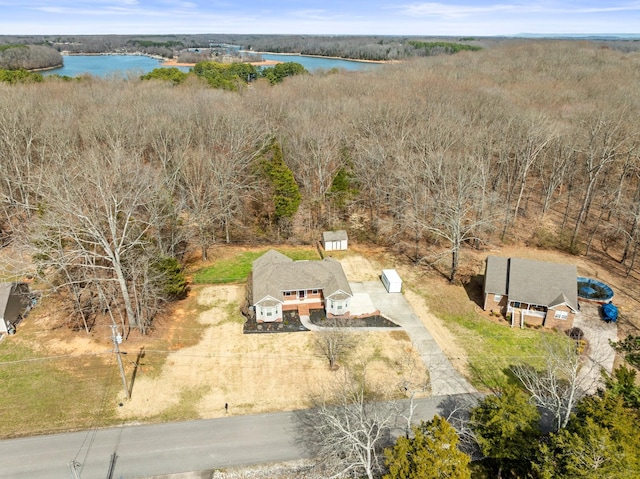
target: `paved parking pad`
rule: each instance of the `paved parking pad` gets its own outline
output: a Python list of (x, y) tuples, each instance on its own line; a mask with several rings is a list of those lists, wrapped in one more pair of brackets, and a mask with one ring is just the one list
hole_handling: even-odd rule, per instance
[(475, 392), (476, 390), (457, 372), (405, 298), (402, 293), (388, 293), (381, 281), (372, 281), (368, 282), (350, 282), (350, 286), (354, 295), (368, 295), (375, 308), (383, 315), (403, 328), (409, 336), (415, 349), (420, 355), (429, 372), (430, 376), (432, 395), (445, 395)]
[(588, 375), (584, 379), (587, 391), (593, 394), (602, 383), (600, 372), (601, 368), (610, 374), (613, 369), (615, 357), (615, 350), (610, 346), (610, 341), (617, 341), (617, 323), (607, 323), (601, 319), (598, 304), (580, 302), (580, 312), (576, 317), (572, 326), (579, 328), (584, 332), (584, 336), (588, 343), (588, 348), (586, 354), (589, 362), (583, 369), (585, 375)]

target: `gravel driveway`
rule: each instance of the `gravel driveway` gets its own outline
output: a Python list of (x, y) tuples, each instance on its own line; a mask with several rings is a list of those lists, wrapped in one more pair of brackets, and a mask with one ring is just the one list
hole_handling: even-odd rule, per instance
[(606, 372), (611, 373), (613, 369), (615, 356), (615, 352), (610, 345), (610, 341), (617, 341), (617, 323), (607, 323), (601, 319), (599, 312), (599, 305), (585, 302), (580, 302), (580, 313), (576, 316), (573, 326), (579, 328), (584, 332), (588, 345), (587, 356), (590, 363), (584, 369), (589, 376), (584, 383), (589, 385), (589, 392), (593, 393), (601, 383), (600, 372), (600, 368), (603, 368)]

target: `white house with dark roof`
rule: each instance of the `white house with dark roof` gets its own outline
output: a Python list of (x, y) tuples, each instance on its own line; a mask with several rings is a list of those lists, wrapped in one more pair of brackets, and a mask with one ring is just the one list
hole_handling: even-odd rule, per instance
[(252, 263), (251, 289), (249, 301), (253, 308), (257, 322), (270, 322), (283, 321), (283, 311), (296, 311), (303, 316), (309, 316), (309, 309), (324, 309), (327, 317), (338, 316), (348, 316), (353, 295), (345, 274), (340, 263), (333, 259), (295, 261), (274, 250), (270, 250)]
[(572, 327), (575, 314), (579, 311), (577, 295), (577, 270), (575, 265), (553, 263), (526, 259), (489, 256), (486, 261), (486, 268), (484, 280), (484, 310), (498, 311), (511, 317), (511, 327), (518, 323), (521, 328), (526, 324), (567, 329)]

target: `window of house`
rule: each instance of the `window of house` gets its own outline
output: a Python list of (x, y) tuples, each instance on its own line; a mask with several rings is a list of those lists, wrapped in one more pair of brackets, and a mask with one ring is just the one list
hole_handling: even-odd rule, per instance
[(556, 319), (567, 320), (568, 318), (568, 312), (566, 311), (555, 311), (554, 318)]
[(342, 305), (338, 305), (337, 308), (338, 310), (342, 309)]
[(290, 291), (285, 291), (284, 294), (284, 296), (291, 296), (293, 293)]
[(501, 295), (494, 295), (494, 302), (500, 302), (502, 297)]
[(300, 299), (304, 299), (305, 297), (305, 293), (307, 293), (303, 290), (300, 290), (298, 293), (298, 295)]
[(312, 290), (311, 293), (315, 295), (319, 294), (318, 293), (318, 290)]
[(513, 305), (513, 307), (518, 308), (522, 307), (521, 306), (521, 303), (519, 302), (514, 302)]

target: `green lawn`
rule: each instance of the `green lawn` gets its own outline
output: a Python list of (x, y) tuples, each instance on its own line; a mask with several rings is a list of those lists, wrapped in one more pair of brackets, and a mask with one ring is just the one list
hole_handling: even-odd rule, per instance
[[(268, 249), (258, 251), (244, 252), (237, 255), (232, 258), (218, 260), (212, 265), (198, 270), (194, 273), (193, 280), (194, 284), (216, 284), (241, 282), (245, 281), (251, 269), (253, 261), (265, 253)], [(312, 247), (289, 247), (285, 248), (278, 248), (278, 251), (294, 260), (318, 260), (320, 257), (316, 249)]]
[(506, 321), (494, 322), (477, 313), (473, 304), (462, 287), (440, 283), (441, 279), (432, 279), (438, 286), (423, 284), (416, 287), (417, 291), (424, 296), (433, 313), (443, 321), (467, 355), (472, 376), (470, 381), (480, 389), (491, 388), (502, 382), (512, 380), (509, 370), (511, 366), (524, 363), (536, 366), (542, 366), (543, 362), (541, 343), (547, 334), (565, 341), (566, 336), (551, 330), (511, 328)]
[(551, 334), (556, 335), (554, 332), (531, 329), (512, 328), (505, 323), (501, 324), (496, 324), (477, 314), (461, 314), (457, 315), (447, 315), (443, 318), (467, 353), (473, 375), (472, 380), (477, 387), (492, 387), (501, 382), (510, 379), (509, 370), (511, 366), (524, 363), (536, 366), (542, 366), (541, 343), (543, 335)]
[[(0, 438), (89, 429), (122, 423), (115, 412), (123, 396), (123, 384), (117, 363), (109, 343), (96, 354), (64, 354), (55, 349), (48, 353), (34, 314), (41, 314), (53, 306), (44, 299), (26, 320), (21, 323), (15, 336), (7, 336), (0, 343), (0, 388), (4, 401), (3, 416), (0, 422)], [(179, 306), (184, 313), (170, 336), (164, 337), (160, 335), (145, 343), (144, 355), (140, 357), (138, 375), (155, 378), (161, 371), (170, 350), (177, 344), (188, 346), (199, 342), (206, 328), (198, 322), (198, 314), (209, 307), (198, 304), (197, 293), (181, 301)], [(125, 372), (129, 389), (133, 378), (134, 364), (140, 352), (140, 346), (125, 341), (121, 347)], [(181, 399), (180, 407), (167, 413), (167, 418), (174, 420), (194, 418), (193, 407), (193, 394), (186, 394)], [(69, 338), (86, 333), (68, 331)], [(133, 384), (133, 395), (137, 394)]]
[(121, 385), (117, 365), (103, 355), (83, 355), (77, 356), (43, 357), (33, 350), (5, 338), (0, 349), (0, 385), (3, 395), (4, 408), (3, 417), (0, 423), (0, 437), (10, 437), (87, 428), (113, 423), (113, 399), (117, 390)]

